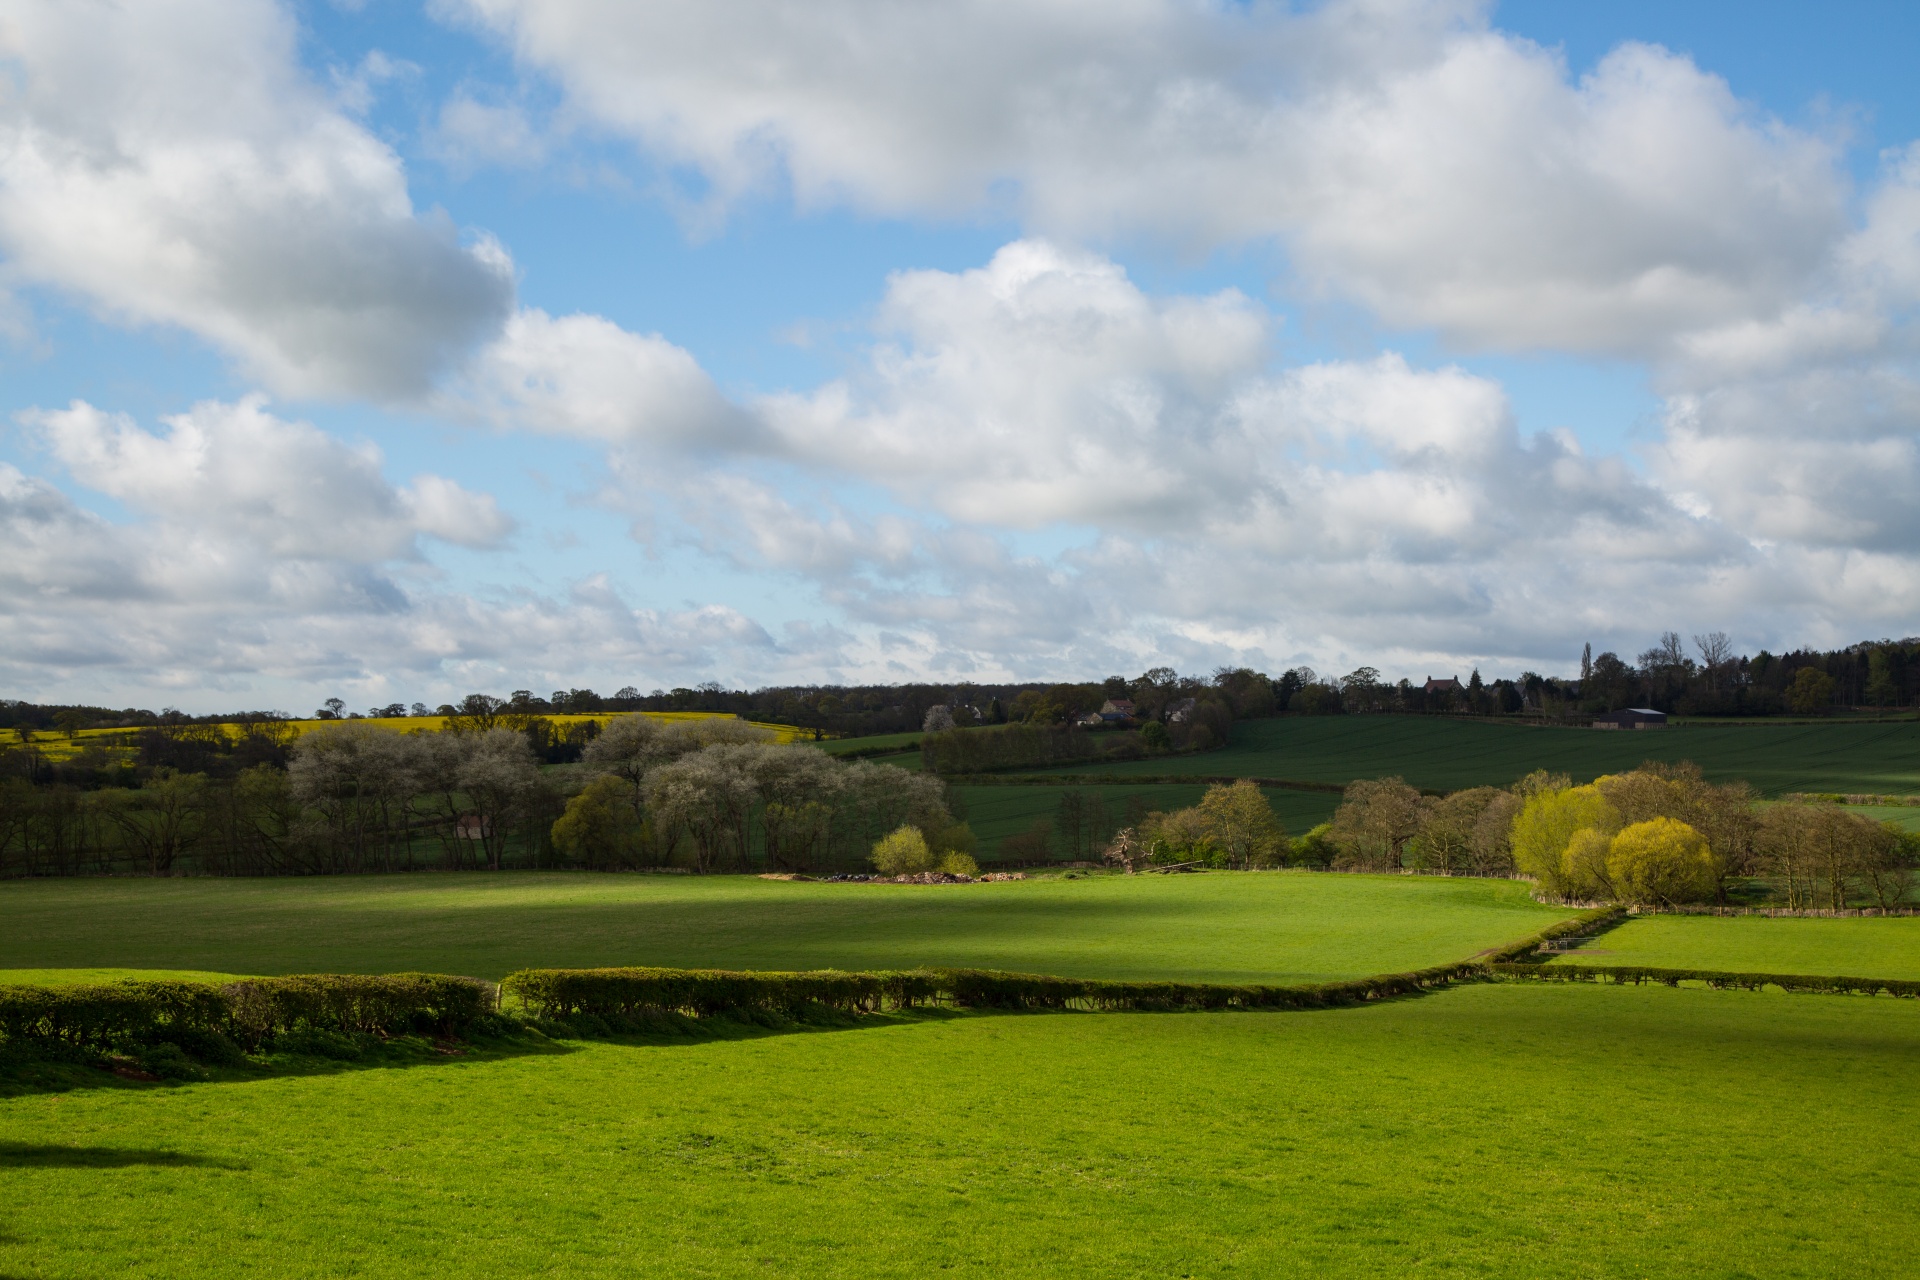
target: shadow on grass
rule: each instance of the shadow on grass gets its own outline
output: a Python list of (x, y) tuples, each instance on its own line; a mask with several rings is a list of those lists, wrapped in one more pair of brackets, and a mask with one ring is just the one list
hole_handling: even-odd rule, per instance
[(137, 1167), (208, 1167), (242, 1171), (250, 1167), (243, 1162), (170, 1150), (18, 1143), (0, 1141), (0, 1168), (12, 1169), (59, 1168), (103, 1169)]
[[(516, 1022), (501, 1034), (476, 1034), (462, 1040), (397, 1037), (383, 1041), (373, 1036), (308, 1038), (303, 1052), (271, 1052), (228, 1064), (190, 1064), (190, 1074), (163, 1080), (143, 1069), (139, 1048), (108, 1056), (64, 1049), (41, 1052), (19, 1047), (0, 1047), (0, 1097), (100, 1089), (144, 1090), (241, 1084), (270, 1079), (339, 1075), (372, 1070), (447, 1068), (526, 1057), (566, 1056), (590, 1042), (652, 1047), (687, 1046), (800, 1034), (875, 1029), (978, 1015), (946, 1008), (854, 1015), (822, 1009), (796, 1020), (763, 1014), (719, 1014), (697, 1019), (668, 1013), (614, 1024), (594, 1018)], [(27, 1149), (0, 1143), (0, 1167), (8, 1167), (10, 1151)]]

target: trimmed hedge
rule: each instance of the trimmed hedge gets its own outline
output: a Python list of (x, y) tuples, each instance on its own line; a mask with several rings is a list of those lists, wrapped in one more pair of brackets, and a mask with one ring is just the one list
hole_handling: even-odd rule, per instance
[(1695, 980), (1715, 989), (1759, 990), (1766, 987), (1776, 987), (1789, 992), (1872, 995), (1884, 994), (1904, 998), (1920, 998), (1920, 981), (1821, 975), (1797, 975), (1625, 966), (1576, 965), (1555, 966), (1503, 964), (1489, 966), (1495, 977), (1552, 982), (1589, 982), (1640, 985), (1653, 982), (1672, 987)]
[(937, 977), (930, 971), (849, 972), (830, 970), (806, 972), (698, 970), (636, 967), (571, 970), (548, 969), (522, 970), (502, 980), (501, 990), (517, 995), (528, 1009), (540, 1017), (599, 1016), (630, 1016), (653, 1013), (682, 1013), (698, 1017), (725, 1012), (764, 1012), (791, 1015), (815, 1004), (855, 1014), (888, 1008), (906, 1008), (933, 1002), (939, 994)]
[(279, 1035), (301, 1030), (332, 1030), (387, 1035), (426, 1032), (451, 1033), (494, 1011), (496, 1001), (492, 986), (474, 979), (417, 973), (385, 975), (304, 975), (244, 980), (219, 988), (228, 1005), (228, 1029), (245, 1043), (264, 1043)]
[(1611, 905), (1585, 911), (1557, 922), (1525, 938), (1481, 956), (1480, 962), (1493, 966), (1505, 965), (1533, 953), (1542, 943), (1559, 938), (1591, 935), (1624, 920), (1627, 914), (1626, 907)]
[(50, 1043), (101, 1048), (120, 1041), (165, 1039), (169, 1034), (217, 1033), (257, 1047), (290, 1032), (314, 1030), (392, 1035), (418, 1031), (451, 1033), (492, 1012), (496, 1002), (491, 986), (473, 979), (421, 974), (391, 975), (321, 975), (252, 979), (220, 986), (187, 982), (128, 982), (60, 987), (0, 986), (0, 1041)]
[(146, 1039), (173, 1029), (212, 1030), (225, 1025), (228, 1004), (219, 987), (191, 982), (126, 982), (53, 987), (0, 985), (0, 1042), (38, 1041), (99, 1048), (119, 1039)]
[(522, 971), (503, 979), (502, 990), (518, 996), (537, 1017), (620, 1016), (678, 1013), (699, 1017), (722, 1013), (772, 1012), (791, 1016), (812, 1004), (856, 1014), (937, 1004), (955, 1007), (1032, 1010), (1167, 1011), (1327, 1008), (1422, 991), (1454, 981), (1484, 976), (1484, 967), (1473, 961), (1402, 974), (1380, 975), (1343, 982), (1294, 986), (1264, 986), (1166, 982), (1132, 982), (962, 969), (852, 973), (837, 971), (794, 973), (645, 968)]

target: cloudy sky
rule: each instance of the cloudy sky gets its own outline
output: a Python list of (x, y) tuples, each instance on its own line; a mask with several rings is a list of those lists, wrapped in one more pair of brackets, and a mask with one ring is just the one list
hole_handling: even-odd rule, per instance
[(1201, 0), (809, 0), (314, 0), (8, 0), (0, 6), (0, 696), (211, 709), (440, 699), (475, 689), (1068, 677), (1238, 664), (1411, 674), (1568, 672), (1585, 641), (1635, 654), (1661, 630), (1727, 630), (1745, 651), (1920, 632), (1920, 97), (1910, 73), (1920, 22), (1908, 4), (1352, 1), (1290, 6)]

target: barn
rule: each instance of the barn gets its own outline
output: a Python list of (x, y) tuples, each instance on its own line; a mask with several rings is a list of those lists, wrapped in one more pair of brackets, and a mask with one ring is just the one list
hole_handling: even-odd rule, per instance
[(1591, 726), (1596, 729), (1643, 729), (1664, 727), (1667, 722), (1666, 713), (1657, 710), (1645, 708), (1629, 708), (1596, 717)]

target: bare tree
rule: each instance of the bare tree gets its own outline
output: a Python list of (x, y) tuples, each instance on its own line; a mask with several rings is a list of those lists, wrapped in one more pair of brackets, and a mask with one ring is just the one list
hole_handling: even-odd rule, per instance
[(1710, 690), (1718, 693), (1720, 677), (1734, 658), (1732, 641), (1724, 631), (1714, 631), (1703, 635), (1694, 635), (1693, 642), (1701, 657), (1703, 670), (1707, 676)]

